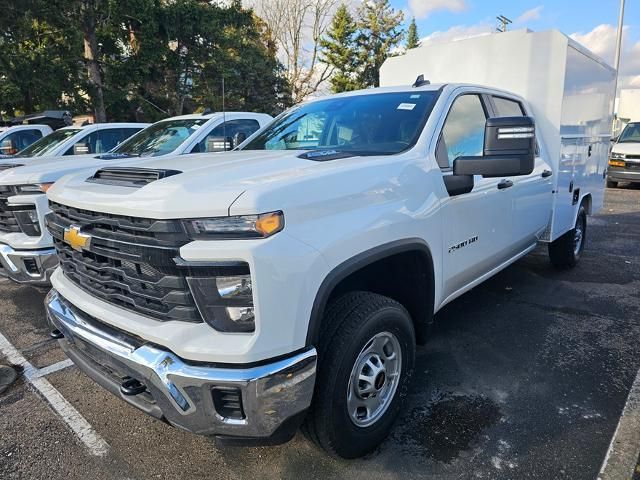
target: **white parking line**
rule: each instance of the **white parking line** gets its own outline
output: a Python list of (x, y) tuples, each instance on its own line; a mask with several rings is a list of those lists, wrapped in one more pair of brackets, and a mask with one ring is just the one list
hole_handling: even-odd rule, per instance
[[(41, 394), (64, 421), (86, 447), (92, 455), (103, 456), (108, 452), (109, 446), (87, 421), (62, 395), (48, 380), (43, 377), (43, 370), (36, 369), (0, 332), (0, 352), (7, 358), (8, 362), (23, 367), (23, 375), (27, 382)], [(49, 367), (58, 370), (67, 366), (66, 361), (62, 361)], [(49, 374), (56, 370), (49, 370)]]
[(66, 359), (56, 363), (36, 370), (38, 371), (34, 374), (38, 377), (43, 377), (63, 369), (74, 365), (70, 359)]
[(631, 388), (621, 415), (620, 419), (606, 455), (598, 477), (598, 480), (631, 479), (640, 454), (640, 370), (639, 370)]

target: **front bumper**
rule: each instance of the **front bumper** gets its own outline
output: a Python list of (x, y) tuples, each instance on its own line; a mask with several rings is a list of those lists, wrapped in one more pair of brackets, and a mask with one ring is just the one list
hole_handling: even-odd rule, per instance
[[(51, 290), (45, 301), (49, 322), (61, 333), (60, 346), (77, 366), (102, 386), (129, 403), (149, 414), (182, 429), (199, 434), (258, 441), (266, 443), (279, 443), (293, 436), (312, 400), (316, 369), (316, 350), (312, 349), (270, 363), (239, 368), (184, 361), (170, 351), (114, 329), (80, 311), (55, 290)], [(214, 399), (214, 393), (231, 391), (240, 393), (243, 415), (229, 417)], [(139, 394), (123, 393), (122, 383), (134, 378), (145, 387)]]
[(607, 173), (607, 180), (621, 182), (636, 182), (640, 183), (640, 169), (636, 169), (632, 170), (620, 168), (621, 169), (612, 169), (610, 168)]
[(16, 282), (21, 283), (30, 284), (36, 286), (46, 286), (50, 285), (50, 277), (58, 264), (58, 259), (54, 248), (49, 248), (33, 250), (16, 250), (5, 244), (0, 244), (0, 275), (7, 277)]

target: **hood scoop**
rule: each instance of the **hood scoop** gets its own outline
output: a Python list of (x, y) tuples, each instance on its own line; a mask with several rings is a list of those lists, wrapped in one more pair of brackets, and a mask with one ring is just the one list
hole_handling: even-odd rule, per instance
[(117, 186), (129, 187), (136, 188), (140, 188), (153, 182), (159, 180), (182, 173), (183, 172), (175, 170), (159, 169), (133, 168), (121, 167), (110, 167), (101, 169), (95, 172), (93, 176), (87, 178), (86, 182)]

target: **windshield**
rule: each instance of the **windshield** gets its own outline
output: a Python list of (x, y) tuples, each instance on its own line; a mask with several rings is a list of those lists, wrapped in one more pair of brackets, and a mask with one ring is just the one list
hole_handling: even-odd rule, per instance
[(148, 127), (121, 144), (110, 153), (115, 154), (137, 156), (159, 156), (168, 154), (172, 152), (188, 138), (192, 135), (204, 124), (210, 119), (206, 118), (195, 118), (193, 119), (185, 119), (162, 121), (156, 123)]
[(80, 131), (82, 129), (69, 129), (59, 130), (50, 134), (35, 142), (19, 152), (17, 156), (22, 157), (32, 157), (45, 155), (67, 139)]
[(417, 140), (439, 93), (435, 91), (407, 91), (409, 92), (365, 94), (333, 98), (309, 103), (290, 110), (281, 116), (246, 145), (242, 150), (304, 150), (333, 149), (343, 152), (360, 155), (393, 154), (401, 152), (412, 146)]
[(636, 143), (640, 143), (640, 123), (629, 123), (625, 128), (618, 139), (618, 143), (630, 143), (634, 142)]

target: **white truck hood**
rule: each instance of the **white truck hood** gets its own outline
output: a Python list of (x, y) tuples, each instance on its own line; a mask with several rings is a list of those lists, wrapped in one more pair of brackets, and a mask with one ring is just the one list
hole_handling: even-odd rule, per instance
[[(65, 175), (85, 169), (90, 169), (102, 166), (106, 164), (113, 163), (113, 160), (103, 160), (97, 159), (95, 154), (85, 155), (59, 157), (34, 157), (23, 166), (8, 169), (0, 171), (0, 185), (18, 185), (55, 182)], [(0, 161), (0, 164), (7, 163), (14, 163), (21, 164), (23, 159), (12, 159), (16, 162), (6, 162)], [(119, 164), (123, 163), (122, 160), (117, 160)]]
[(615, 153), (636, 155), (640, 155), (640, 142), (624, 142), (620, 143), (616, 143), (612, 148), (612, 152)]
[(156, 218), (179, 218), (225, 216), (229, 214), (229, 208), (246, 190), (273, 182), (284, 182), (303, 175), (332, 162), (319, 162), (298, 158), (300, 151), (241, 151), (216, 154), (197, 154), (157, 158), (153, 160), (124, 163), (120, 161), (112, 162), (108, 166), (132, 166), (143, 168), (177, 170), (181, 173), (153, 182), (140, 188), (86, 182), (87, 173), (68, 176), (57, 182), (47, 193), (50, 200), (83, 209), (129, 216)]

